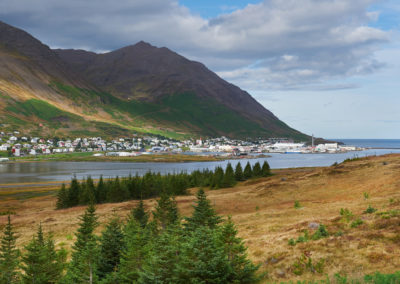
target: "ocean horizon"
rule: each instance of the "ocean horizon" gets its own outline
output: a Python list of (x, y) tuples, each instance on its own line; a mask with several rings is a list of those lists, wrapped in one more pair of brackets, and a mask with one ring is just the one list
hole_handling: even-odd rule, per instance
[(349, 139), (333, 138), (329, 140), (331, 140), (341, 142), (345, 144), (346, 145), (368, 148), (372, 148), (393, 149), (400, 149), (400, 139)]

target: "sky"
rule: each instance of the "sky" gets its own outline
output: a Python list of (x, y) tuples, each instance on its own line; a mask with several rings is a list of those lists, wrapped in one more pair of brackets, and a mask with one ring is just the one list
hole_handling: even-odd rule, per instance
[(247, 91), (269, 110), (292, 127), (308, 134), (326, 138), (375, 138), (400, 139), (400, 32), (400, 1), (396, 0), (203, 0), (85, 0), (0, 0), (0, 20), (25, 30), (52, 48), (68, 48), (83, 49), (99, 52), (107, 52), (143, 40), (159, 47), (165, 46), (192, 60), (200, 61), (221, 77)]

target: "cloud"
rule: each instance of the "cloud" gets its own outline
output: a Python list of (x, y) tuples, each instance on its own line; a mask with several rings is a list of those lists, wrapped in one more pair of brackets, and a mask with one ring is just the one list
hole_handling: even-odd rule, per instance
[(159, 46), (166, 46), (190, 58), (202, 62), (225, 78), (243, 88), (255, 90), (276, 89), (328, 89), (354, 87), (350, 84), (332, 84), (331, 80), (372, 73), (381, 68), (382, 64), (374, 59), (374, 52), (391, 37), (389, 32), (368, 26), (369, 22), (378, 20), (378, 12), (368, 10), (373, 0), (266, 0), (258, 4), (250, 4), (244, 8), (206, 20), (173, 0), (117, 0), (35, 0), (0, 0), (0, 18), (6, 22), (25, 29), (52, 47), (83, 48), (98, 51), (112, 50), (143, 40)]

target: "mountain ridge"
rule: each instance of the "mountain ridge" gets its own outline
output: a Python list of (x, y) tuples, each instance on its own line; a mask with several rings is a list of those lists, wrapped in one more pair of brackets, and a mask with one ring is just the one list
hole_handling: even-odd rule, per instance
[[(103, 123), (123, 133), (135, 132), (154, 133), (168, 136), (172, 133), (182, 136), (218, 136), (223, 135), (233, 137), (288, 137), (305, 140), (309, 137), (289, 127), (261, 105), (246, 92), (234, 85), (223, 80), (201, 63), (192, 61), (165, 47), (159, 48), (142, 41), (135, 44), (102, 54), (82, 50), (68, 49), (51, 49), (24, 31), (0, 22), (0, 99), (3, 103), (3, 108), (0, 107), (0, 119), (13, 127), (16, 120), (38, 123), (43, 122), (48, 124), (48, 131), (52, 131), (51, 124), (55, 121), (58, 126), (53, 132), (74, 132), (78, 128), (97, 131), (96, 123)], [(71, 120), (54, 117), (50, 122), (37, 116), (37, 111), (26, 112), (24, 116), (14, 106), (31, 99), (42, 101), (65, 112), (78, 116), (73, 124)], [(14, 112), (10, 111), (10, 105), (14, 107)], [(36, 131), (44, 130), (35, 127)], [(79, 124), (87, 126), (79, 128)]]

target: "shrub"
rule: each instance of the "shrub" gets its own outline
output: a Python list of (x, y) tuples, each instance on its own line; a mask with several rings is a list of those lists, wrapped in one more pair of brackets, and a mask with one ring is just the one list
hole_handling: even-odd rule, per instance
[(317, 231), (313, 234), (312, 239), (314, 240), (318, 240), (322, 238), (328, 237), (329, 235), (329, 234), (326, 228), (323, 224), (320, 224)]
[(297, 199), (294, 203), (294, 207), (295, 209), (299, 209), (302, 208), (302, 207), (299, 201)]
[(370, 204), (367, 209), (362, 213), (367, 214), (371, 214), (377, 211), (377, 209), (373, 208)]
[(353, 214), (349, 209), (345, 208), (341, 208), (340, 210), (340, 214), (346, 222), (348, 222), (353, 218)]
[(351, 228), (355, 228), (364, 223), (363, 220), (362, 220), (359, 218), (357, 219), (351, 223)]

